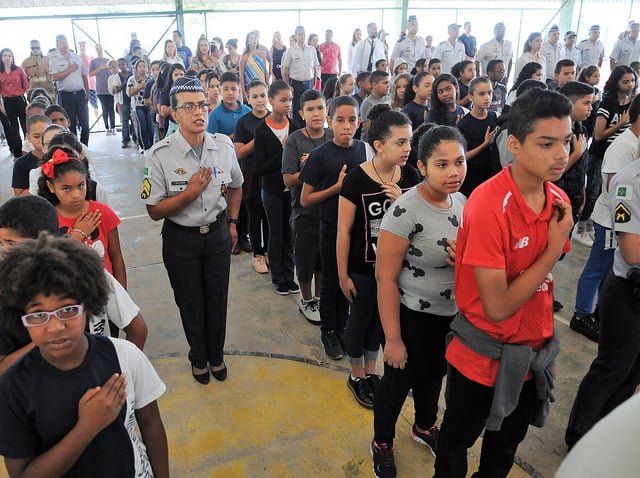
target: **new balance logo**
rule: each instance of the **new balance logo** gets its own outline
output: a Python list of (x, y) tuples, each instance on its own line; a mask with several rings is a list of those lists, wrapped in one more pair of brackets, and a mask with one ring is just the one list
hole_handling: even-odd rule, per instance
[(527, 247), (529, 244), (529, 238), (530, 237), (526, 236), (522, 238), (518, 240), (518, 241), (514, 247), (514, 249), (521, 249)]

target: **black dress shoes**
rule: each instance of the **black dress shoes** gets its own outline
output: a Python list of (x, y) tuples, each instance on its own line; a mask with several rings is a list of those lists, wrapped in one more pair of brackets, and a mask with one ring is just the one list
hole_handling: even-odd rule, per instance
[(194, 379), (199, 383), (203, 385), (205, 385), (209, 383), (210, 379), (210, 375), (208, 369), (206, 372), (202, 373), (196, 373), (194, 368), (192, 364), (192, 374)]
[(211, 368), (211, 374), (216, 380), (220, 381), (224, 381), (227, 377), (227, 369), (226, 364), (223, 363), (224, 367), (222, 369), (215, 371)]

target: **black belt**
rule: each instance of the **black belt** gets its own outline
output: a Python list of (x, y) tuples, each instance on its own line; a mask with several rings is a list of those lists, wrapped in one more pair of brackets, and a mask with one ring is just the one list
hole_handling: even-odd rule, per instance
[(299, 83), (306, 84), (312, 81), (311, 79), (309, 80), (304, 80), (304, 81), (292, 79), (290, 81), (293, 83)]
[(75, 95), (80, 94), (85, 94), (85, 90), (81, 89), (83, 90), (71, 91), (73, 92), (65, 91), (60, 91), (60, 93), (67, 94)]
[(168, 219), (165, 220), (165, 224), (173, 228), (182, 232), (191, 233), (195, 233), (203, 235), (207, 234), (217, 227), (223, 222), (226, 217), (226, 210), (224, 210), (218, 214), (215, 221), (211, 223), (205, 225), (197, 226), (184, 226), (176, 223)]

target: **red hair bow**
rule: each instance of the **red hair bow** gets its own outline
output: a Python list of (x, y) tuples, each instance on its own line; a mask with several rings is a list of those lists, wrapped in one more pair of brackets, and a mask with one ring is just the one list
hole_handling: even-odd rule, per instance
[(65, 163), (75, 158), (70, 158), (63, 150), (59, 149), (54, 152), (52, 156), (48, 161), (43, 164), (41, 168), (44, 175), (50, 178), (54, 178), (54, 170), (55, 166)]

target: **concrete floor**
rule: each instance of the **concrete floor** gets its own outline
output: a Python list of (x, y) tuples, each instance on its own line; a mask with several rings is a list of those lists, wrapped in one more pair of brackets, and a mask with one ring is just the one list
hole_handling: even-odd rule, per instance
[[(298, 295), (280, 297), (273, 292), (268, 275), (258, 275), (252, 269), (249, 253), (232, 257), (229, 317), (226, 346), (229, 379), (223, 383), (214, 381), (205, 387), (196, 384), (191, 377), (186, 355), (187, 346), (161, 257), (160, 224), (150, 220), (139, 197), (144, 157), (133, 148), (121, 149), (119, 138), (93, 133), (90, 142), (97, 179), (106, 187), (116, 212), (123, 220), (119, 230), (128, 272), (129, 292), (139, 306), (150, 330), (145, 350), (169, 388), (159, 404), (169, 438), (172, 477), (309, 477), (353, 477), (372, 476), (368, 447), (372, 434), (372, 413), (357, 405), (346, 385), (348, 365), (345, 360), (328, 362), (321, 348), (318, 328), (307, 323), (297, 309)], [(576, 244), (571, 252), (555, 269), (556, 296), (566, 307), (555, 317), (563, 348), (557, 365), (556, 400), (544, 429), (532, 428), (518, 451), (517, 463), (509, 477), (529, 476), (551, 478), (566, 453), (563, 437), (568, 415), (579, 383), (596, 353), (597, 345), (568, 329), (572, 311), (576, 283), (589, 250)], [(431, 476), (434, 460), (431, 454), (411, 440), (412, 402), (408, 399), (397, 426), (396, 459), (399, 477)], [(11, 183), (12, 159), (7, 147), (0, 147), (0, 203), (12, 196)], [(474, 470), (479, 448), (478, 443), (470, 453), (470, 471)]]

